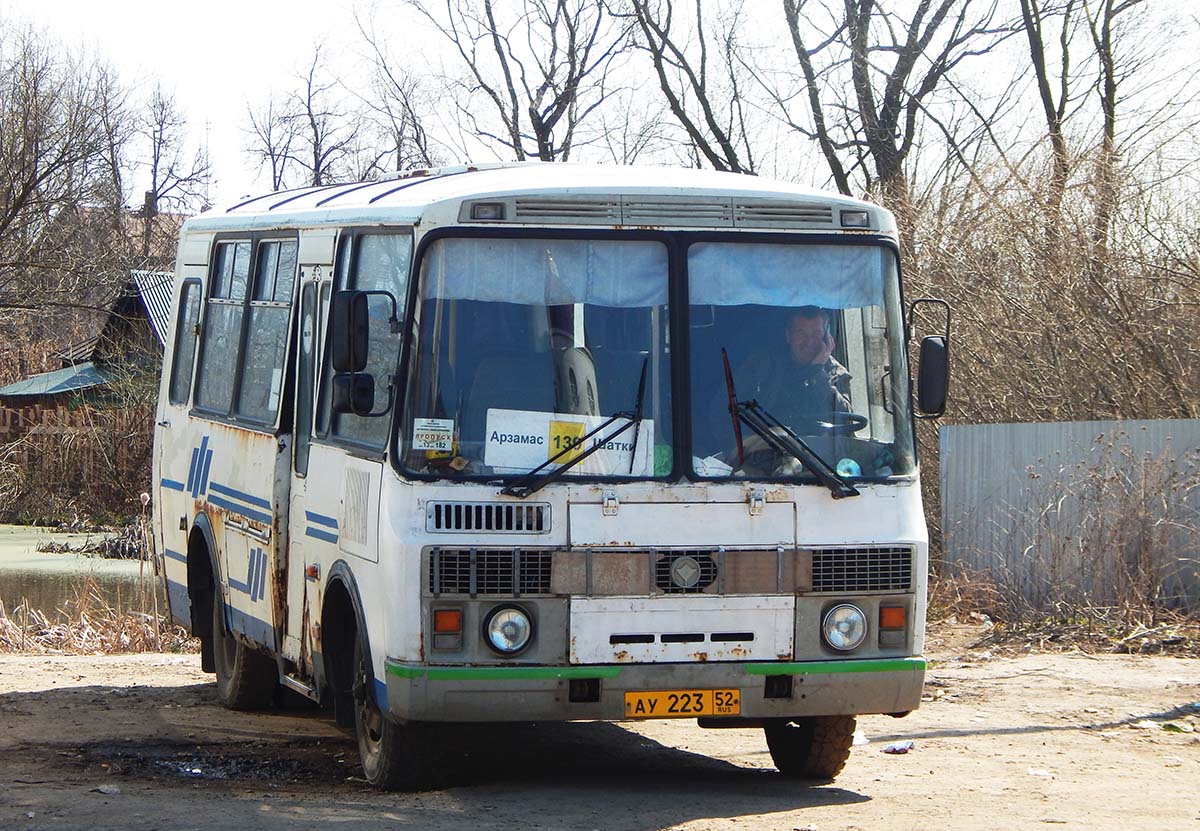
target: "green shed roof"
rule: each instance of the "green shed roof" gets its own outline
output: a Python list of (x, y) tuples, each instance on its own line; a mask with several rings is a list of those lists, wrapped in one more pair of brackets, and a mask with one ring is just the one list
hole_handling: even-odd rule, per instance
[(29, 397), (53, 395), (82, 390), (106, 384), (117, 378), (112, 371), (101, 369), (89, 361), (58, 370), (37, 374), (0, 388), (0, 398)]

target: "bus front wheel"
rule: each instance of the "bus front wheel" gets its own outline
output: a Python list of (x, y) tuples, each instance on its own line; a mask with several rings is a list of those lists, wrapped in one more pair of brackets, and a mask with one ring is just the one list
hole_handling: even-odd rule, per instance
[(855, 716), (836, 715), (772, 720), (763, 727), (771, 757), (780, 773), (787, 778), (799, 779), (832, 780), (843, 768), (850, 754), (856, 723)]
[(231, 709), (240, 710), (264, 709), (271, 704), (278, 679), (276, 663), (266, 654), (254, 649), (236, 638), (227, 630), (225, 618), (225, 606), (219, 590), (214, 590), (211, 606), (213, 614), (212, 645), (218, 697), (223, 705)]
[(373, 674), (361, 638), (356, 638), (354, 650), (354, 674), (352, 690), (354, 701), (354, 722), (360, 758), (366, 779), (374, 786), (389, 790), (412, 790), (420, 787), (430, 780), (431, 773), (429, 726), (420, 724), (397, 722), (384, 714), (375, 701)]

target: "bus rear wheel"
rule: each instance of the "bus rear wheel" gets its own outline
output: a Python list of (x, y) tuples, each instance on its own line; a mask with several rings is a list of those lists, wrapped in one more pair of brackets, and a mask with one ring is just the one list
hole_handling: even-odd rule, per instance
[(430, 727), (423, 724), (398, 722), (385, 715), (376, 702), (373, 676), (369, 657), (360, 638), (356, 638), (354, 650), (354, 674), (352, 686), (355, 729), (360, 757), (365, 777), (374, 786), (388, 790), (412, 790), (421, 787), (432, 779)]
[(236, 638), (227, 629), (225, 619), (225, 606), (219, 590), (214, 590), (211, 606), (213, 611), (212, 640), (218, 697), (222, 704), (228, 708), (238, 710), (264, 709), (271, 704), (278, 679), (276, 663), (266, 654), (252, 648)]
[(765, 725), (764, 732), (772, 759), (780, 773), (785, 777), (795, 779), (832, 780), (841, 772), (850, 754), (856, 723), (855, 716), (836, 715), (773, 720)]

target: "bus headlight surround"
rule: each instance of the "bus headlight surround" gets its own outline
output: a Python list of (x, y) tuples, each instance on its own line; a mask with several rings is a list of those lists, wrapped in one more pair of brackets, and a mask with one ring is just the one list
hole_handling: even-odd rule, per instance
[(520, 653), (532, 642), (534, 626), (530, 616), (522, 607), (505, 604), (494, 608), (486, 615), (483, 625), (484, 639), (492, 650), (503, 656), (512, 656)]
[(867, 634), (867, 618), (862, 610), (851, 604), (840, 604), (830, 609), (824, 616), (822, 624), (822, 634), (826, 643), (835, 650), (846, 652), (856, 649), (865, 641)]

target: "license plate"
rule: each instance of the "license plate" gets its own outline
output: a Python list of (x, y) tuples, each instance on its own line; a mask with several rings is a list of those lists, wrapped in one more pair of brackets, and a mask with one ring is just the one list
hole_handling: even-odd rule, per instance
[(735, 716), (740, 714), (740, 690), (684, 690), (628, 692), (624, 693), (625, 716), (630, 719), (647, 718), (685, 718), (701, 716)]

